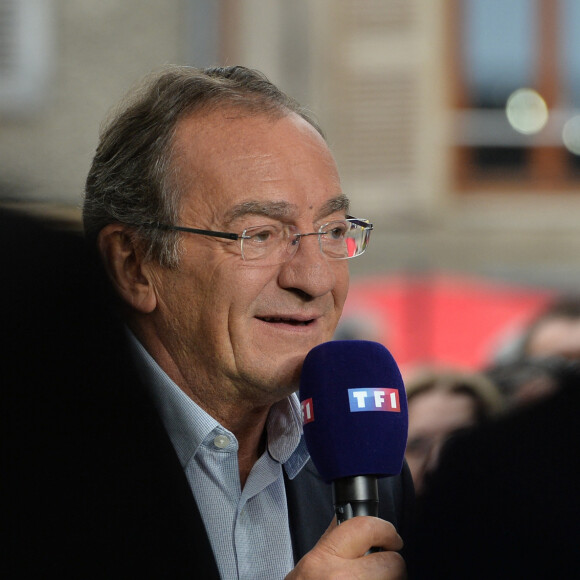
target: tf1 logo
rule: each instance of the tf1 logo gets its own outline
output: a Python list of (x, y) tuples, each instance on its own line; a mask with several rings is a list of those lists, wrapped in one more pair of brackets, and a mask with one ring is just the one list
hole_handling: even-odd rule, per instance
[[(350, 412), (380, 411), (395, 412), (401, 412), (400, 405), (399, 393), (398, 389), (384, 388), (358, 388), (354, 389), (348, 389)], [(312, 397), (301, 401), (302, 420), (304, 425), (315, 420)]]
[(303, 425), (314, 421), (313, 402), (312, 398), (309, 398), (302, 401), (301, 404), (302, 417)]
[(399, 393), (397, 389), (383, 388), (348, 389), (350, 408), (351, 412), (378, 411), (401, 412), (400, 406)]

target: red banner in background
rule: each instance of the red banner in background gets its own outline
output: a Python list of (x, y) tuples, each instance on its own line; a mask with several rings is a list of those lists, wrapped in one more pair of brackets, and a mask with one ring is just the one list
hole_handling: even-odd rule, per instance
[(336, 337), (351, 339), (356, 338), (379, 341), (387, 347), (403, 370), (422, 365), (448, 366), (478, 370), (489, 364), (501, 349), (509, 347), (530, 319), (556, 295), (553, 290), (503, 283), (487, 279), (449, 274), (399, 274), (394, 275), (360, 278), (353, 280)]

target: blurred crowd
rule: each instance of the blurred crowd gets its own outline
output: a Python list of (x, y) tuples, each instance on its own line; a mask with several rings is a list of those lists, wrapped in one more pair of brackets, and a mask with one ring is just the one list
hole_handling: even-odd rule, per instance
[(409, 406), (409, 434), (406, 457), (413, 476), (417, 494), (422, 492), (424, 475), (435, 468), (441, 448), (448, 438), (461, 430), (476, 426), (552, 395), (560, 388), (561, 373), (580, 359), (580, 295), (562, 295), (553, 300), (527, 324), (512, 346), (483, 368), (469, 371), (452, 368), (417, 368), (406, 378), (406, 388)]
[(410, 577), (415, 579), (542, 578), (575, 578), (580, 565), (580, 502), (577, 491), (580, 481), (580, 430), (577, 417), (580, 403), (580, 296), (559, 296), (530, 321), (510, 351), (477, 371), (437, 368), (416, 370), (406, 381), (409, 412), (409, 434), (406, 458), (412, 473), (417, 493), (416, 522), (407, 550)]

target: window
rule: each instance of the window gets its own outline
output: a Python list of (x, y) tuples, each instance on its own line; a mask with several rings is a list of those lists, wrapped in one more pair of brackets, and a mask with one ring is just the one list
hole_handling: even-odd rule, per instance
[(454, 172), (459, 188), (465, 190), (529, 190), (545, 191), (580, 190), (580, 34), (580, 2), (575, 0), (451, 0), (451, 21), (454, 128)]

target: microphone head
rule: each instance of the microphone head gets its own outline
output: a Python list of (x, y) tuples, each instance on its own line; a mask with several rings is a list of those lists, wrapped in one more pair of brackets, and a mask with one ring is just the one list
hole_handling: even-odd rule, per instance
[(390, 352), (380, 343), (358, 340), (346, 340), (323, 343), (312, 349), (305, 358), (302, 370), (299, 395), (301, 403), (306, 444), (314, 464), (324, 480), (328, 483), (341, 478), (363, 475), (392, 476), (401, 472), (407, 439), (408, 423), (407, 400), (400, 371)]

